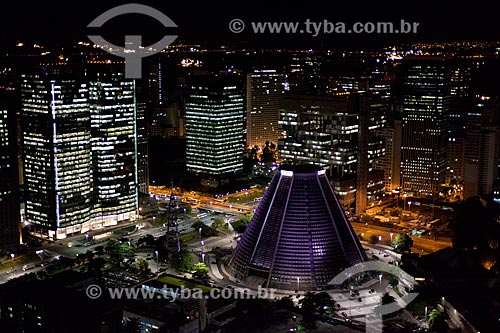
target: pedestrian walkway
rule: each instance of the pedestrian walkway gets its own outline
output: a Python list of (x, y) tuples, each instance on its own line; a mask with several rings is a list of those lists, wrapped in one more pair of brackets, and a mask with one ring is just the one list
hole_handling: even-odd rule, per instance
[(217, 265), (216, 262), (215, 256), (211, 255), (210, 256), (210, 263), (209, 265), (212, 273), (216, 278), (221, 280), (224, 279), (224, 276), (220, 273)]
[(224, 263), (227, 257), (224, 257), (219, 264), (223, 274), (230, 280), (236, 283), (237, 283), (237, 279), (230, 275), (227, 271)]

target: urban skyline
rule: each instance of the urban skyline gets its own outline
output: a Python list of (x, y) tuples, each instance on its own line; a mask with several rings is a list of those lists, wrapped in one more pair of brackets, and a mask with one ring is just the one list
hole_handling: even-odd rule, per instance
[[(500, 328), (500, 108), (500, 40), (487, 7), (431, 9), (422, 3), (412, 11), (396, 6), (338, 4), (334, 13), (312, 3), (301, 10), (288, 3), (252, 4), (237, 9), (234, 4), (157, 4), (146, 1), (178, 25), (165, 29), (151, 17), (130, 13), (98, 28), (87, 28), (88, 23), (111, 8), (112, 4), (73, 4), (79, 17), (70, 18), (69, 7), (57, 4), (36, 4), (0, 22), (8, 33), (0, 41), (0, 332), (112, 333), (330, 331), (360, 332), (497, 332)], [(138, 54), (140, 78), (128, 78), (126, 68), (133, 57)], [(178, 37), (161, 51), (147, 47), (168, 34)], [(139, 34), (146, 48), (124, 49), (122, 57), (110, 44), (134, 46)], [(109, 45), (94, 45), (86, 35), (100, 33)]]

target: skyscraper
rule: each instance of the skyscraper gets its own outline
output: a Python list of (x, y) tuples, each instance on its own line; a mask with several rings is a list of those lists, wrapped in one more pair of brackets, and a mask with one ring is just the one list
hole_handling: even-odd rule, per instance
[(34, 74), (23, 76), (21, 91), (22, 95), (22, 117), (26, 222), (30, 224), (34, 231), (54, 239), (64, 238), (68, 235), (80, 233), (134, 218), (137, 205), (136, 142), (134, 82), (116, 78), (102, 78), (94, 80), (69, 78), (54, 74)]
[(133, 81), (113, 77), (107, 79), (90, 82), (89, 93), (91, 128), (92, 167), (94, 197), (92, 213), (93, 224), (100, 227), (115, 224), (119, 222), (135, 218), (137, 206), (138, 190), (137, 170), (138, 166), (137, 153), (137, 138), (135, 92), (135, 85)]
[(137, 146), (137, 160), (138, 166), (137, 170), (138, 184), (139, 192), (145, 193), (149, 193), (149, 147), (148, 142), (147, 119), (147, 103), (143, 102), (136, 102)]
[(486, 96), (481, 96), (476, 102), (473, 108), (466, 114), (466, 126), (464, 176), (464, 199), (476, 195), (492, 194), (493, 189), (493, 185), (498, 176), (498, 161), (500, 149), (500, 131), (495, 117), (498, 113), (500, 109), (499, 105), (489, 100), (490, 98)]
[(191, 79), (186, 99), (186, 162), (188, 171), (194, 173), (206, 176), (221, 176), (242, 170), (243, 164), (243, 141), (244, 95), (241, 81), (238, 77), (225, 76), (199, 76)]
[(378, 169), (383, 170), (384, 172), (384, 182), (385, 190), (387, 193), (400, 187), (400, 175), (401, 153), (402, 127), (402, 120), (395, 120), (389, 125), (377, 130), (377, 135), (378, 135), (384, 138), (385, 146), (385, 154), (379, 161)]
[(19, 181), (18, 170), (16, 123), (15, 105), (14, 100), (9, 91), (4, 91), (0, 88), (0, 218), (0, 249), (8, 250), (18, 244), (20, 239), (19, 231), (20, 223)]
[(277, 144), (279, 136), (278, 119), (279, 121), (279, 101), (282, 97), (285, 91), (285, 76), (276, 72), (276, 70), (255, 70), (247, 75), (247, 145), (251, 147), (256, 145), (261, 147), (268, 141)]
[(333, 277), (343, 269), (366, 260), (366, 255), (341, 206), (330, 185), (325, 171), (313, 166), (300, 166), (296, 167), (285, 167), (277, 171), (270, 183), (253, 217), (241, 239), (227, 268), (239, 279), (251, 283), (252, 281), (264, 286), (290, 290), (313, 290), (327, 285)]
[(449, 65), (446, 58), (437, 56), (409, 56), (404, 59), (403, 97), (401, 110), (403, 114), (401, 176), (402, 187), (403, 191), (416, 195), (435, 195), (439, 190), (440, 185), (445, 182), (446, 166), (447, 120), (450, 103), (450, 80)]
[[(280, 111), (280, 129), (284, 132), (284, 137), (279, 139), (278, 143), (280, 158), (298, 164), (312, 164), (327, 169), (336, 193), (346, 210), (354, 203), (356, 194), (356, 187), (363, 188), (361, 197), (367, 198), (367, 187), (373, 175), (372, 168), (376, 161), (384, 152), (383, 141), (375, 135), (375, 131), (385, 123), (385, 115), (381, 107), (372, 107), (368, 94), (358, 93), (349, 93), (333, 96), (321, 96), (289, 95), (283, 99)], [(363, 159), (363, 167), (367, 173), (356, 186), (359, 159)], [(364, 113), (363, 122), (367, 135), (359, 135), (360, 113)], [(371, 188), (370, 193), (383, 192), (383, 179), (371, 183), (380, 183), (379, 189)], [(366, 140), (361, 148), (360, 139)]]

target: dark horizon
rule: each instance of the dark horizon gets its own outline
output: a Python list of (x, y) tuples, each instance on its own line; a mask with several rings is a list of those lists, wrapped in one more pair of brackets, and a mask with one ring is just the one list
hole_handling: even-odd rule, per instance
[[(113, 1), (94, 4), (82, 1), (69, 3), (54, 1), (41, 3), (29, 4), (19, 2), (10, 4), (10, 10), (4, 10), (0, 16), (0, 42), (9, 44), (21, 40), (37, 41), (43, 45), (64, 46), (80, 40), (89, 41), (86, 37), (90, 32), (98, 32), (117, 44), (123, 41), (123, 35), (132, 33), (142, 35), (144, 40), (155, 41), (166, 33), (179, 35), (178, 40), (194, 43), (241, 45), (256, 48), (276, 47), (281, 48), (347, 48), (360, 49), (415, 42), (493, 41), (500, 35), (500, 28), (493, 15), (495, 11), (479, 4), (473, 7), (461, 8), (456, 6), (439, 9), (436, 4), (428, 5), (420, 3), (418, 8), (405, 8), (383, 5), (367, 5), (356, 3), (333, 4), (334, 12), (320, 4), (311, 3), (306, 7), (295, 8), (295, 5), (281, 1), (270, 3), (254, 2), (237, 6), (233, 3), (201, 4), (161, 3), (154, 1), (140, 1), (136, 2), (154, 7), (164, 13), (178, 25), (178, 29), (166, 29), (153, 19), (140, 15), (126, 15), (113, 19), (102, 28), (91, 30), (86, 27), (92, 20), (107, 10), (129, 1)], [(302, 22), (307, 19), (318, 22), (325, 20), (332, 22), (344, 22), (348, 25), (357, 22), (383, 22), (390, 21), (396, 23), (403, 19), (408, 22), (419, 22), (417, 34), (345, 34), (322, 34), (316, 37), (306, 34), (255, 34), (250, 31), (250, 22)], [(230, 33), (228, 23), (234, 18), (241, 19), (248, 24), (244, 32), (238, 34)]]

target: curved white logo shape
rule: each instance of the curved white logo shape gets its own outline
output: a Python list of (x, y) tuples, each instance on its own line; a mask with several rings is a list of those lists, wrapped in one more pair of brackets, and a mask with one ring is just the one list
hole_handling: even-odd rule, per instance
[[(148, 46), (142, 46), (142, 36), (138, 35), (125, 35), (125, 44), (123, 47), (112, 44), (105, 40), (102, 36), (96, 35), (88, 35), (88, 38), (97, 46), (109, 53), (125, 58), (125, 78), (141, 78), (141, 64), (142, 58), (158, 53), (173, 42), (178, 37), (175, 35), (166, 35), (160, 41)], [(149, 16), (156, 19), (165, 27), (178, 27), (175, 23), (163, 13), (154, 8), (145, 5), (132, 3), (115, 7), (105, 12), (92, 21), (87, 27), (93, 28), (100, 27), (109, 20), (115, 17), (126, 14), (141, 14)]]

